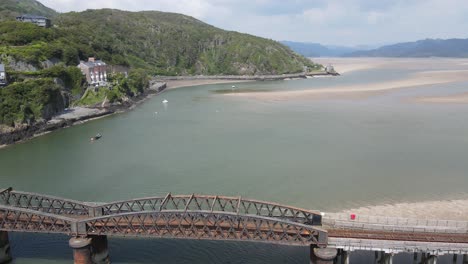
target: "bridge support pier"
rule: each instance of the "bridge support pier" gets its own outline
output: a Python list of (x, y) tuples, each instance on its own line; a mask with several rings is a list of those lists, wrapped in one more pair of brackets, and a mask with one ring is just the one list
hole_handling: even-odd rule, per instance
[(6, 231), (0, 231), (0, 264), (6, 263), (12, 260), (11, 254), (9, 241), (8, 234)]
[(89, 238), (83, 237), (85, 238), (79, 237), (74, 237), (69, 240), (69, 245), (73, 250), (74, 264), (94, 264), (92, 263), (91, 252), (91, 239)]
[(341, 262), (341, 264), (349, 264), (349, 262), (350, 252), (345, 251), (341, 249), (340, 251), (339, 249), (339, 254)]
[(434, 255), (430, 255), (432, 256), (429, 256), (427, 260), (427, 264), (437, 264), (438, 257)]
[(92, 258), (93, 264), (111, 264), (110, 260), (108, 248), (108, 243), (107, 236), (91, 236), (92, 242), (91, 241), (92, 253)]
[(311, 264), (333, 264), (338, 254), (338, 250), (335, 248), (318, 248), (311, 244), (310, 249), (310, 256)]
[(423, 264), (426, 264), (428, 260), (429, 255), (426, 253), (422, 253), (421, 256), (421, 262), (419, 263)]
[(393, 258), (394, 254), (392, 253), (386, 253), (382, 252), (382, 254), (381, 259), (379, 263), (384, 264), (392, 264), (393, 262)]
[(69, 244), (72, 249), (73, 247), (74, 264), (111, 264), (108, 251), (108, 244), (106, 236), (91, 236), (89, 237), (74, 237), (70, 239)]
[(463, 257), (463, 262), (461, 263), (465, 264), (468, 264), (468, 255), (464, 254)]

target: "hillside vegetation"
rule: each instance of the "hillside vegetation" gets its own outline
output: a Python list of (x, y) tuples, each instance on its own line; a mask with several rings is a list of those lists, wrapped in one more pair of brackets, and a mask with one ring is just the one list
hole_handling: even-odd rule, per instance
[[(111, 102), (141, 94), (148, 86), (150, 75), (250, 75), (300, 73), (306, 66), (313, 70), (321, 67), (279, 43), (275, 41), (244, 34), (222, 30), (191, 17), (179, 14), (152, 11), (140, 12), (130, 12), (110, 9), (92, 10), (59, 14), (37, 2), (32, 0), (1, 0), (0, 11), (8, 15), (0, 23), (0, 61), (6, 65), (10, 83), (0, 94), (0, 124), (12, 125), (16, 122), (24, 123), (33, 120), (50, 118), (50, 115), (60, 111), (71, 101), (78, 103), (95, 102), (105, 98)], [(114, 89), (103, 91), (86, 91), (87, 86), (76, 65), (89, 57), (95, 57), (104, 61), (108, 64), (128, 66), (131, 70), (128, 77), (120, 75), (110, 76), (110, 83)], [(41, 28), (32, 24), (13, 21), (17, 13), (30, 13), (51, 16), (54, 26), (50, 28)], [(58, 87), (65, 103), (54, 107), (49, 107), (51, 100), (36, 100), (35, 85), (51, 98), (57, 98), (56, 88)]]
[(55, 17), (58, 13), (52, 9), (45, 6), (41, 3), (37, 1), (33, 0), (0, 0), (0, 21), (5, 20), (13, 19), (17, 16), (23, 14), (32, 14), (44, 16), (49, 17)]
[(59, 16), (55, 22), (61, 30), (70, 33), (68, 40), (74, 43), (73, 48), (81, 58), (91, 54), (113, 64), (122, 64), (140, 68), (147, 68), (158, 74), (170, 75), (193, 74), (277, 74), (297, 72), (303, 71), (303, 65), (314, 66), (310, 61), (296, 54), (286, 47), (277, 42), (241, 33), (224, 31), (185, 15), (153, 11), (143, 12), (130, 12), (107, 9), (101, 10), (90, 10), (79, 13), (68, 13)]

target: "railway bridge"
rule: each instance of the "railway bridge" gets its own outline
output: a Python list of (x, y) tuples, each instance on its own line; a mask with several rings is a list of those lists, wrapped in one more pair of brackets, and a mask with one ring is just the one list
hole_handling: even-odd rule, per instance
[(97, 203), (83, 202), (46, 195), (17, 191), (10, 188), (0, 190), (0, 263), (5, 263), (11, 260), (8, 232), (58, 233), (71, 236), (69, 243), (74, 253), (75, 264), (110, 263), (107, 241), (107, 237), (122, 236), (186, 239), (196, 239), (258, 242), (310, 247), (312, 263), (332, 263), (338, 259), (343, 263), (349, 263), (349, 253), (355, 250), (374, 250), (379, 263), (391, 263), (393, 255), (402, 252), (413, 252), (417, 262), (420, 254), (421, 263), (435, 263), (439, 254), (454, 254), (454, 262), (459, 255), (468, 263), (468, 224), (463, 222), (415, 222), (408, 219), (374, 219), (368, 218), (350, 219), (345, 215), (324, 213), (268, 202), (235, 197), (200, 195), (175, 195), (169, 194), (159, 197), (151, 197), (106, 203)]

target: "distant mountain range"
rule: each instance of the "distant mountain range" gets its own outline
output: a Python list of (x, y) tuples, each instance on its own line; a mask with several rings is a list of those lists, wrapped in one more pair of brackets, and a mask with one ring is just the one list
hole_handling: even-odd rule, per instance
[(367, 47), (358, 47), (326, 46), (316, 43), (307, 43), (284, 41), (281, 42), (296, 52), (307, 57), (468, 57), (468, 39), (426, 39), (413, 42), (409, 42), (393, 44), (371, 49)]
[(290, 41), (279, 41), (283, 44), (289, 47), (296, 52), (304, 56), (309, 57), (337, 57), (354, 52), (360, 50), (360, 48), (349, 47), (339, 46), (327, 46), (317, 43), (294, 42)]
[(362, 51), (356, 51), (344, 55), (347, 57), (468, 57), (468, 39), (449, 39), (445, 40), (441, 39), (427, 39), (414, 42), (399, 43), (397, 44), (384, 46), (377, 49)]

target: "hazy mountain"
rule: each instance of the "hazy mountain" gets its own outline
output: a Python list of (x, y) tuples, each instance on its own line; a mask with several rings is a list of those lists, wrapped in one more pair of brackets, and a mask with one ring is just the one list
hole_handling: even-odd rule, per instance
[(296, 52), (304, 56), (309, 57), (336, 57), (359, 50), (361, 49), (351, 47), (339, 46), (327, 46), (317, 43), (294, 42), (290, 41), (281, 41), (282, 44), (286, 45)]
[(468, 39), (449, 39), (445, 40), (441, 39), (426, 39), (413, 42), (409, 42), (383, 46), (377, 49), (362, 51), (356, 51), (344, 55), (348, 57), (468, 57)]

